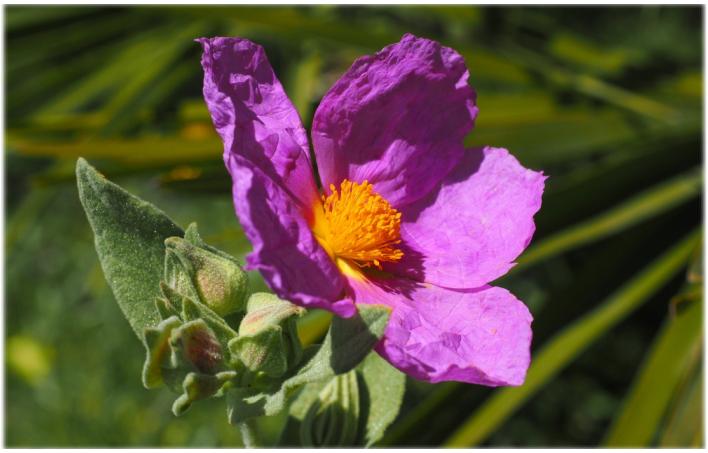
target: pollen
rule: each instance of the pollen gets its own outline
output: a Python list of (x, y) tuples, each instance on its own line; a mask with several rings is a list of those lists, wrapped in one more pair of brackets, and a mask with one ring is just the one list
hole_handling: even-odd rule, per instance
[(345, 179), (338, 190), (334, 185), (330, 185), (331, 194), (322, 198), (315, 208), (313, 231), (319, 242), (335, 261), (344, 260), (361, 268), (372, 267), (382, 269), (381, 263), (399, 261), (403, 256), (403, 252), (396, 247), (400, 242), (400, 231), (401, 213), (394, 209), (387, 200), (373, 190), (373, 186), (365, 180), (360, 184)]

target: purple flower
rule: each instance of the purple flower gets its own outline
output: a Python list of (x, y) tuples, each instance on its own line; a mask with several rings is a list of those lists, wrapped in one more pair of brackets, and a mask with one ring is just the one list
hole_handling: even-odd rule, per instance
[(345, 317), (355, 314), (355, 302), (385, 304), (393, 308), (389, 325), (377, 351), (394, 365), (415, 378), (434, 382), (453, 380), (492, 386), (522, 384), (530, 361), (531, 316), (525, 305), (504, 289), (487, 285), (508, 271), (529, 242), (535, 229), (533, 216), (540, 208), (545, 176), (525, 168), (505, 149), (488, 147), (465, 149), (462, 140), (471, 130), (478, 112), (464, 61), (456, 51), (410, 34), (374, 55), (359, 58), (323, 98), (313, 119), (312, 143), (322, 185), (321, 194), (314, 176), (307, 133), (260, 46), (242, 38), (203, 38), (204, 95), (215, 126), (224, 143), (224, 161), (233, 179), (233, 195), (236, 212), (255, 250), (246, 258), (249, 269), (258, 269), (278, 296), (305, 307), (323, 308)]

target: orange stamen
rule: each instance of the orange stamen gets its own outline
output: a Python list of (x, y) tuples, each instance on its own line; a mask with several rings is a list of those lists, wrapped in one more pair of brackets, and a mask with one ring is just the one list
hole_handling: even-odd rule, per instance
[(334, 185), (330, 185), (331, 195), (322, 196), (322, 203), (317, 203), (315, 207), (314, 223), (312, 229), (317, 239), (333, 259), (343, 259), (354, 263), (360, 267), (374, 266), (382, 270), (381, 262), (395, 262), (403, 258), (403, 252), (394, 246), (400, 243), (400, 229), (401, 213), (395, 209), (380, 195), (373, 190), (373, 186), (366, 181), (360, 184), (345, 179), (341, 184), (339, 192)]

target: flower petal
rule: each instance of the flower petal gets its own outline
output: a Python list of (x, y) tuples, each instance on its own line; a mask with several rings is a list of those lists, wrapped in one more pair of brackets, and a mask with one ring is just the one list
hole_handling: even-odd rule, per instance
[(259, 270), (270, 287), (279, 297), (305, 307), (323, 308), (345, 317), (353, 315), (356, 310), (352, 300), (343, 299), (344, 280), (335, 265), (313, 236), (307, 222), (303, 217), (288, 193), (251, 162), (238, 154), (228, 154), (227, 165), (234, 181), (233, 194), (236, 211), (245, 233), (253, 245), (254, 251), (246, 257), (246, 267), (250, 270)]
[(314, 116), (312, 138), (323, 187), (327, 190), (330, 184), (338, 186), (344, 178), (360, 183), (367, 179), (381, 195), (397, 208), (413, 201), (428, 193), (458, 162), (463, 152), (463, 139), (471, 130), (478, 110), (475, 104), (475, 93), (467, 82), (469, 75), (462, 58), (457, 52), (436, 42), (406, 34), (400, 42), (387, 47), (375, 55), (360, 57), (323, 98)]
[(488, 147), (467, 150), (461, 162), (445, 179), (439, 189), (403, 209), (401, 229), (404, 257), (400, 262), (388, 266), (386, 270), (447, 288), (477, 288), (503, 275), (514, 265), (514, 261), (528, 245), (535, 230), (533, 216), (540, 209), (545, 177), (542, 173), (526, 169), (505, 149)]
[(202, 64), (204, 72), (203, 93), (215, 127), (224, 142), (224, 158), (227, 162), (229, 154), (237, 154), (247, 159), (271, 179), (279, 184), (306, 208), (310, 208), (317, 195), (310, 159), (307, 136), (297, 112), (274, 73), (262, 47), (246, 39), (217, 37), (197, 39), (203, 46)]
[(383, 339), (376, 348), (377, 352), (402, 371), (417, 379), (433, 382), (456, 381), (492, 386), (523, 384), (530, 361), (531, 325), (532, 317), (525, 305), (504, 288), (486, 286), (470, 291), (458, 291), (433, 286), (390, 280), (384, 288), (364, 283), (355, 283), (357, 302), (385, 303), (393, 307), (393, 311)]

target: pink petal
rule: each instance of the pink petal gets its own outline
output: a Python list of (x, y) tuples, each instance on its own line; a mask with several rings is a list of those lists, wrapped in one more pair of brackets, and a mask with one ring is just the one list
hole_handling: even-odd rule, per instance
[(395, 207), (400, 207), (425, 195), (455, 166), (463, 154), (463, 139), (471, 130), (478, 110), (475, 104), (475, 93), (467, 82), (469, 75), (462, 58), (457, 52), (436, 42), (406, 34), (399, 43), (390, 45), (375, 55), (360, 57), (323, 98), (314, 117), (312, 138), (323, 187), (327, 192), (330, 184), (338, 186), (344, 178), (360, 183), (366, 180)]
[(385, 281), (382, 287), (372, 283), (353, 282), (357, 302), (374, 303), (386, 303), (394, 308), (383, 339), (377, 347), (377, 352), (397, 368), (415, 378), (434, 383), (444, 381), (457, 381), (490, 386), (510, 385), (514, 386), (523, 384), (530, 361), (531, 327), (532, 317), (525, 305), (504, 288), (486, 286), (475, 290), (459, 291), (442, 288), (431, 285), (423, 285), (398, 279)]
[(445, 179), (439, 189), (403, 209), (401, 232), (404, 254), (401, 262), (388, 266), (387, 270), (422, 281), (449, 288), (477, 288), (503, 275), (514, 265), (514, 261), (528, 245), (535, 230), (533, 215), (540, 209), (545, 177), (542, 173), (526, 169), (504, 148), (467, 149), (461, 162)]
[(317, 195), (309, 154), (307, 135), (301, 123), (299, 116), (273, 71), (262, 47), (246, 39), (217, 37), (197, 39), (203, 46), (202, 64), (204, 71), (204, 82), (203, 93), (215, 127), (224, 142), (224, 159), (227, 163), (230, 155), (234, 154), (245, 158), (283, 188), (306, 209), (310, 209)]

